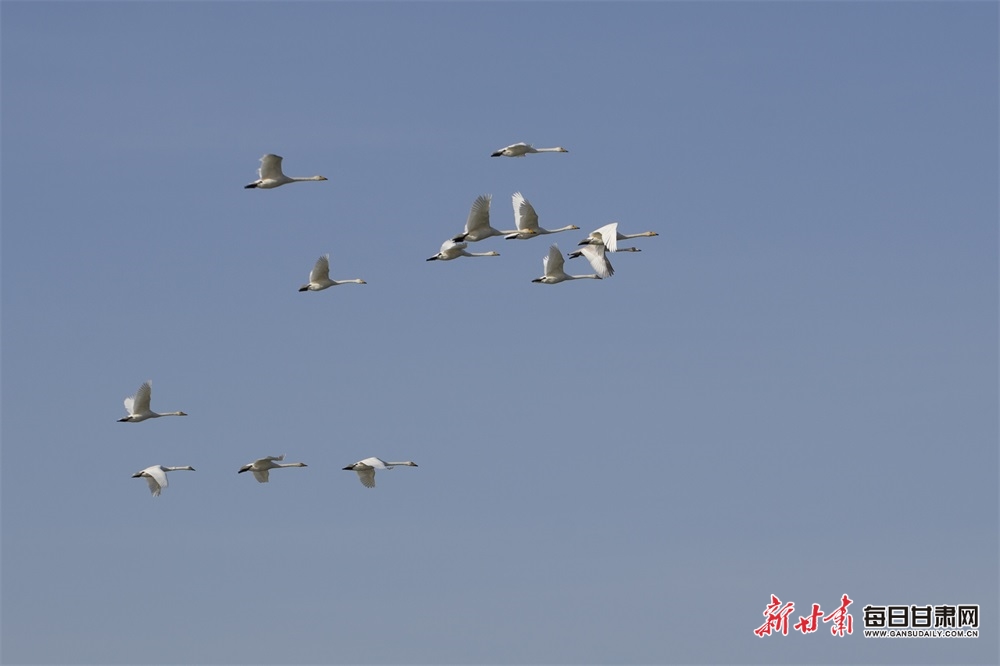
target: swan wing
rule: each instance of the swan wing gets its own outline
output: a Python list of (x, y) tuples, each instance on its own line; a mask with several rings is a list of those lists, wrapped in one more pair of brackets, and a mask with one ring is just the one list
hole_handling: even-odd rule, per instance
[(360, 481), (367, 488), (375, 488), (375, 469), (370, 466), (359, 469), (356, 470)]
[(512, 202), (514, 210), (517, 229), (520, 231), (538, 232), (538, 217), (532, 205), (523, 196), (519, 191), (512, 195)]
[(552, 244), (549, 249), (548, 255), (543, 258), (543, 271), (546, 276), (554, 277), (564, 272), (564, 258), (556, 243)]
[(151, 393), (151, 380), (143, 383), (139, 388), (134, 396), (125, 399), (125, 406), (129, 413), (133, 415), (150, 411)]
[(311, 271), (309, 277), (310, 283), (320, 283), (329, 280), (329, 254), (319, 257)]
[(467, 234), (477, 229), (485, 229), (489, 227), (489, 213), (491, 198), (492, 195), (480, 195), (472, 204), (465, 228), (465, 233)]
[(161, 489), (168, 486), (167, 476), (164, 470), (159, 466), (152, 466), (144, 470), (144, 476), (151, 492), (153, 496), (159, 496)]
[(602, 244), (598, 245), (590, 244), (582, 247), (580, 251), (582, 255), (586, 258), (597, 275), (602, 278), (607, 278), (614, 274), (614, 270), (610, 262), (606, 256), (606, 247)]
[(283, 176), (282, 169), (282, 157), (274, 154), (266, 154), (260, 159), (259, 178), (265, 180), (279, 179)]
[(269, 480), (269, 468), (259, 469), (252, 468), (251, 470), (254, 476), (259, 483), (267, 483)]
[(590, 237), (600, 241), (604, 244), (608, 251), (613, 252), (617, 252), (617, 231), (618, 223), (615, 222), (601, 227), (590, 234)]

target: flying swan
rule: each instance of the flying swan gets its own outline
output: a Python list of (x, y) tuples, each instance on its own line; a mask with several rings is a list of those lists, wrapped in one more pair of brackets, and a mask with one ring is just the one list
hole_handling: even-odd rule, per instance
[(515, 192), (512, 196), (512, 203), (518, 232), (504, 237), (508, 239), (528, 239), (540, 235), (580, 229), (575, 225), (569, 225), (556, 229), (548, 230), (540, 227), (538, 223), (538, 216), (532, 205), (523, 196), (520, 192)]
[(455, 259), (463, 256), (468, 257), (499, 256), (499, 253), (492, 251), (481, 253), (475, 253), (466, 251), (468, 244), (463, 242), (459, 243), (449, 239), (443, 243), (439, 252), (435, 255), (426, 259), (426, 261), (438, 260), (445, 261)]
[[(584, 279), (601, 279), (614, 273), (611, 266), (604, 256), (603, 246), (594, 252), (594, 259), (588, 256), (592, 266), (598, 273), (585, 275), (569, 275), (563, 270), (564, 259), (557, 245), (554, 244), (550, 246), (548, 255), (543, 258), (544, 275), (531, 281), (536, 283), (555, 284), (569, 280)], [(600, 261), (595, 260), (599, 253)], [(604, 273), (603, 277), (600, 273)]]
[(329, 279), (329, 253), (320, 257), (316, 262), (309, 275), (309, 282), (298, 289), (299, 292), (310, 291), (319, 291), (334, 286), (351, 283), (358, 284), (367, 284), (364, 280), (360, 279), (336, 280)]
[(281, 166), (283, 157), (272, 154), (266, 154), (260, 159), (259, 178), (255, 181), (245, 186), (244, 189), (272, 189), (288, 183), (311, 181), (327, 181), (326, 177), (319, 175), (308, 177), (289, 177), (283, 174)]
[(492, 195), (485, 194), (478, 196), (471, 207), (463, 233), (451, 238), (455, 243), (468, 242), (476, 242), (492, 236), (504, 236), (518, 233), (517, 230), (500, 231), (490, 226), (489, 214)]
[(508, 146), (492, 153), (491, 157), (499, 157), (503, 156), (512, 157), (522, 157), (527, 154), (532, 153), (557, 152), (564, 153), (569, 152), (564, 148), (560, 147), (542, 148), (535, 148), (526, 143), (520, 142)]
[(307, 465), (301, 462), (291, 463), (286, 463), (274, 462), (284, 460), (284, 454), (276, 457), (270, 456), (255, 460), (254, 462), (243, 466), (238, 470), (238, 474), (244, 472), (251, 471), (256, 479), (260, 483), (267, 483), (269, 480), (269, 472), (271, 469), (292, 467), (306, 467)]
[(386, 462), (376, 457), (370, 457), (343, 468), (346, 471), (356, 471), (361, 482), (367, 488), (375, 488), (375, 470), (380, 469), (385, 470), (393, 468), (395, 466), (410, 466), (417, 467), (416, 463), (411, 461), (397, 462)]
[(617, 248), (617, 241), (643, 237), (658, 236), (657, 232), (649, 231), (633, 234), (622, 234), (617, 229), (618, 223), (614, 222), (597, 229), (589, 234), (587, 238), (579, 242), (578, 245), (595, 244), (603, 244), (609, 252), (630, 251), (640, 251), (635, 248)]
[(168, 482), (166, 472), (184, 470), (195, 471), (193, 467), (189, 466), (173, 467), (168, 467), (160, 465), (153, 465), (133, 474), (131, 478), (136, 478), (145, 477), (152, 495), (155, 497), (160, 495), (162, 489), (168, 487)]
[(187, 416), (187, 414), (181, 411), (170, 412), (166, 413), (158, 413), (151, 411), (150, 407), (151, 391), (151, 380), (142, 384), (134, 396), (124, 398), (124, 405), (129, 415), (118, 420), (118, 422), (140, 422), (152, 418), (156, 418), (166, 416)]

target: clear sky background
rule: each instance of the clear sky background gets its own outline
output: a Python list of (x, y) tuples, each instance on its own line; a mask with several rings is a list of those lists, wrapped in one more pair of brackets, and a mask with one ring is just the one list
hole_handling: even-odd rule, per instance
[[(996, 663), (998, 602), (998, 9), (996, 3), (2, 3), (2, 659), (8, 663)], [(874, 640), (861, 636), (863, 605), (981, 604), (982, 637), (968, 640)], [(591, 230), (613, 220), (626, 232), (657, 231), (635, 254), (615, 254), (613, 279), (534, 285), (551, 239), (568, 251)], [(510, 228), (515, 190), (529, 198), (547, 228), (575, 224), (582, 230), (526, 241), (486, 240), (469, 247), (501, 257), (425, 263), (462, 226), (475, 197), (492, 192), (494, 227)], [(854, 635), (754, 636), (771, 593), (796, 604), (793, 622), (816, 602), (830, 613), (845, 593), (853, 599)], [(268, 152), (284, 155), (287, 174), (330, 178), (268, 191), (243, 190)], [(190, 416), (121, 425), (123, 399), (149, 378), (157, 411), (185, 410)], [(374, 491), (340, 468), (368, 456), (416, 461), (420, 467), (379, 472)], [(317, 256), (329, 252), (334, 278), (363, 278), (369, 283), (297, 294)], [(274, 472), (267, 486), (235, 471), (257, 457), (282, 454), (309, 467)], [(132, 473), (152, 464), (189, 465), (157, 499)], [(490, 152), (516, 141), (568, 147), (569, 153), (491, 160)]]

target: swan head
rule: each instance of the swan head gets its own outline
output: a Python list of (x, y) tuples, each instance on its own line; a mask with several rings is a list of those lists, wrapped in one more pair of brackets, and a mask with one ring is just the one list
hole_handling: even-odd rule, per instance
[(176, 415), (181, 416), (188, 416), (188, 414), (182, 411), (178, 411)]

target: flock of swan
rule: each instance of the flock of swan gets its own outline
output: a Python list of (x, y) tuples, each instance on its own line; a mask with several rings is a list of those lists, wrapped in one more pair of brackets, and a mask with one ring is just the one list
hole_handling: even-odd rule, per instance
[[(520, 192), (515, 192), (512, 197), (516, 229), (501, 231), (490, 225), (490, 206), (493, 195), (481, 194), (473, 203), (463, 231), (443, 243), (438, 253), (425, 261), (447, 261), (462, 257), (500, 256), (496, 251), (468, 252), (468, 243), (501, 236), (508, 240), (526, 240), (540, 236), (580, 229), (572, 224), (554, 229), (545, 229), (539, 225), (538, 216), (533, 206)], [(565, 259), (557, 244), (552, 244), (543, 260), (543, 275), (531, 281), (547, 285), (581, 279), (603, 279), (614, 275), (614, 270), (606, 254), (618, 252), (640, 252), (638, 247), (618, 247), (618, 241), (659, 235), (651, 231), (625, 235), (618, 230), (618, 223), (614, 222), (596, 229), (578, 243), (580, 249), (569, 254), (569, 258), (586, 257), (594, 273), (579, 275), (567, 274), (564, 269)], [(289, 177), (282, 172), (282, 156), (267, 154), (261, 157), (257, 180), (245, 185), (245, 189), (271, 189), (290, 183), (328, 180), (325, 176)], [(155, 418), (170, 416), (188, 416), (182, 411), (156, 413), (150, 408), (152, 381), (145, 381), (134, 394), (123, 399), (127, 415), (118, 422), (138, 423)], [(318, 258), (310, 273), (308, 282), (299, 288), (299, 292), (318, 291), (342, 284), (367, 284), (363, 279), (330, 280), (329, 253)], [(412, 461), (388, 462), (376, 457), (369, 457), (347, 466), (343, 470), (356, 472), (361, 483), (367, 488), (375, 488), (375, 470), (387, 470), (397, 466), (418, 466)], [(168, 486), (167, 473), (175, 471), (195, 471), (193, 467), (153, 465), (135, 473), (131, 477), (146, 479), (152, 496), (157, 497)], [(283, 463), (284, 455), (260, 458), (239, 468), (237, 474), (250, 471), (259, 483), (269, 483), (269, 472), (274, 469), (308, 466), (301, 462)], [(493, 152), (490, 157), (521, 157), (536, 153), (567, 153), (563, 147), (536, 148), (526, 143), (515, 143)]]
[[(139, 388), (135, 394), (124, 399), (124, 404), (128, 415), (117, 421), (135, 423), (155, 418), (170, 416), (188, 416), (184, 411), (162, 412), (153, 412), (150, 406), (152, 382), (147, 380)], [(388, 462), (376, 457), (369, 457), (342, 468), (346, 471), (355, 471), (362, 485), (368, 488), (375, 488), (375, 471), (391, 469), (396, 466), (418, 466), (413, 461)], [(244, 465), (237, 470), (237, 474), (251, 471), (258, 483), (269, 483), (269, 472), (274, 469), (298, 467), (308, 467), (304, 462), (283, 462), (284, 454), (277, 456), (266, 456)], [(157, 497), (168, 485), (167, 472), (178, 471), (196, 471), (192, 466), (174, 466), (152, 465), (133, 474), (131, 478), (145, 478), (152, 496)]]

